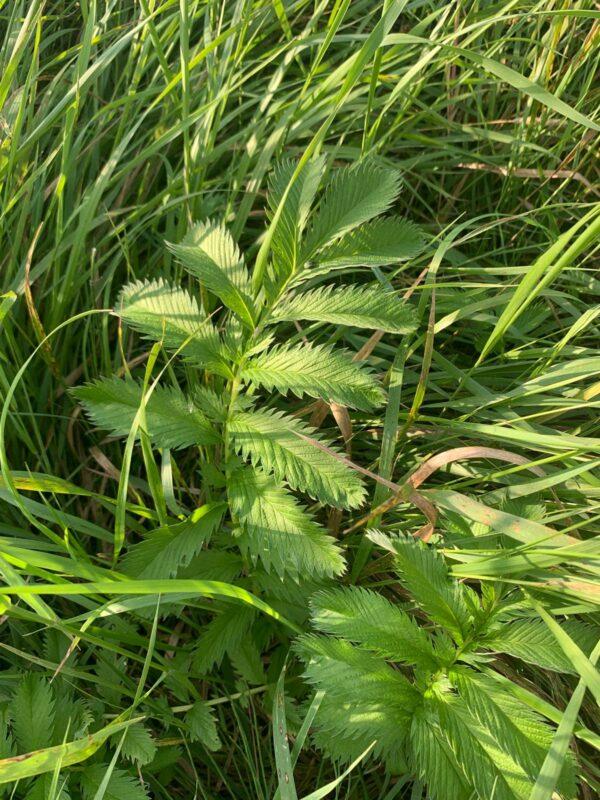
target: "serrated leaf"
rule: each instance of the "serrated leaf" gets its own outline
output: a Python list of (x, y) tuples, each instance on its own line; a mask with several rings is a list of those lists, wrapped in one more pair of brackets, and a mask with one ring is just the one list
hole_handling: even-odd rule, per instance
[(450, 576), (443, 557), (435, 548), (411, 537), (403, 535), (386, 537), (378, 532), (374, 531), (369, 534), (371, 539), (377, 543), (380, 536), (385, 542), (385, 546), (393, 551), (400, 581), (416, 603), (432, 620), (445, 628), (459, 643), (463, 642), (472, 626), (471, 617), (459, 583)]
[[(503, 625), (498, 635), (484, 641), (483, 646), (488, 649), (504, 653), (549, 670), (571, 674), (577, 674), (571, 662), (564, 653), (553, 634), (541, 619), (523, 619)], [(590, 653), (598, 639), (598, 629), (594, 626), (575, 620), (571, 620), (562, 624), (563, 629), (582, 649), (586, 654)]]
[(157, 529), (149, 533), (142, 541), (131, 548), (121, 562), (121, 567), (124, 572), (137, 578), (155, 579), (175, 577), (179, 569), (186, 567), (211, 537), (219, 525), (223, 516), (224, 504), (216, 503), (199, 507), (187, 520)]
[(45, 677), (37, 673), (29, 673), (22, 677), (10, 704), (9, 710), (12, 721), (13, 731), (19, 753), (26, 753), (47, 747), (52, 744), (55, 714), (55, 702), (52, 689)]
[(208, 220), (194, 225), (185, 236), (181, 244), (188, 246), (201, 248), (221, 269), (240, 290), (249, 292), (249, 276), (238, 246), (226, 226), (214, 220)]
[(343, 572), (344, 562), (339, 549), (334, 540), (290, 494), (273, 479), (261, 471), (248, 467), (233, 471), (228, 480), (228, 494), (232, 516), (240, 526), (241, 534), (238, 541), (242, 550), (247, 552), (255, 562), (259, 558), (268, 572), (271, 568), (282, 577), (286, 572), (294, 577), (305, 576), (329, 576)]
[[(102, 800), (148, 800), (148, 794), (139, 779), (120, 769), (114, 769), (109, 779), (106, 790), (102, 796)], [(96, 796), (105, 774), (109, 767), (103, 763), (86, 766), (80, 777), (80, 783), (84, 800), (95, 800)]]
[(162, 279), (152, 281), (139, 281), (126, 285), (121, 292), (115, 313), (129, 325), (153, 341), (162, 342), (165, 348), (172, 350), (180, 349), (181, 356), (197, 366), (208, 368), (230, 378), (231, 372), (224, 355), (218, 333), (194, 298), (181, 288), (169, 284)]
[(435, 720), (427, 716), (424, 712), (419, 710), (412, 719), (410, 731), (410, 742), (414, 760), (419, 778), (427, 785), (427, 796), (433, 800), (472, 800), (472, 793), (450, 747), (439, 728)]
[(395, 217), (388, 217), (368, 222), (343, 236), (339, 240), (323, 250), (316, 259), (320, 268), (328, 267), (337, 269), (341, 267), (360, 266), (377, 267), (406, 260), (413, 258), (422, 251), (424, 239), (421, 229), (410, 221)]
[(241, 370), (240, 374), (243, 381), (263, 386), (271, 392), (274, 388), (283, 393), (290, 391), (298, 397), (306, 395), (328, 401), (334, 401), (346, 406), (367, 410), (381, 404), (385, 397), (383, 390), (365, 368), (354, 363), (346, 352), (319, 345), (281, 345), (273, 348), (250, 359)]
[[(13, 757), (16, 753), (16, 746), (14, 740), (6, 722), (6, 716), (4, 713), (0, 719), (0, 761)], [(2, 796), (2, 792), (0, 790), (0, 797)]]
[(343, 640), (303, 634), (293, 647), (306, 663), (304, 677), (314, 687), (325, 692), (315, 721), (316, 729), (315, 742), (338, 759), (348, 762), (360, 755), (366, 747), (375, 742), (373, 754), (385, 760), (391, 767), (402, 764), (404, 743), (411, 714), (420, 701), (420, 696), (405, 676), (375, 656)]
[[(307, 163), (296, 179), (288, 195), (276, 228), (273, 235), (272, 246), (275, 270), (280, 281), (294, 273), (299, 266), (300, 235), (304, 229), (311, 207), (323, 173), (325, 162), (324, 157), (319, 157)], [(277, 209), (296, 167), (295, 161), (287, 160), (277, 164), (270, 176), (267, 195), (271, 216)]]
[(533, 781), (544, 761), (545, 752), (551, 742), (551, 729), (534, 713), (510, 696), (504, 694), (497, 684), (469, 670), (456, 670), (453, 676), (454, 682), (468, 710), (481, 726), (487, 729), (502, 749), (509, 753)]
[(311, 444), (306, 438), (321, 441), (315, 432), (295, 418), (287, 416), (280, 412), (265, 410), (253, 410), (234, 414), (228, 426), (234, 448), (246, 459), (250, 459), (255, 466), (261, 465), (267, 472), (272, 472), (278, 481), (285, 479), (292, 488), (305, 492), (324, 503), (341, 508), (352, 508), (360, 506), (364, 500), (365, 490), (358, 474), (332, 455)]
[(227, 398), (223, 394), (219, 394), (213, 390), (205, 386), (196, 386), (194, 390), (193, 398), (195, 406), (211, 420), (221, 423), (224, 422), (227, 416)]
[(209, 751), (216, 751), (221, 747), (221, 743), (218, 733), (215, 714), (207, 703), (198, 700), (186, 714), (185, 721), (190, 730), (190, 735), (193, 741), (197, 741), (204, 745)]
[(238, 646), (229, 650), (228, 657), (232, 664), (237, 674), (241, 676), (243, 680), (252, 685), (257, 685), (264, 684), (267, 680), (261, 656), (261, 643), (254, 640), (254, 638), (246, 637)]
[(493, 742), (476, 723), (474, 718), (463, 709), (458, 702), (449, 698), (435, 701), (440, 721), (440, 727), (444, 735), (474, 792), (481, 798), (494, 798), (494, 800), (525, 800), (527, 788), (531, 788), (509, 756), (493, 746)]
[(248, 635), (255, 617), (254, 611), (249, 608), (241, 608), (233, 603), (226, 607), (206, 625), (197, 642), (194, 653), (194, 665), (196, 670), (201, 673), (208, 673), (214, 666), (219, 667), (226, 653), (236, 648), (244, 638)]
[[(140, 765), (149, 764), (155, 757), (157, 750), (157, 746), (149, 730), (142, 723), (136, 723), (127, 728), (121, 747), (121, 755), (125, 758), (138, 763)], [(115, 745), (119, 742), (121, 737), (119, 735), (112, 740)]]
[[(204, 240), (197, 244), (168, 244), (169, 249), (175, 254), (186, 270), (199, 279), (207, 289), (213, 293), (248, 327), (254, 328), (256, 319), (256, 310), (252, 299), (247, 290), (238, 286), (232, 278), (231, 271), (220, 266), (204, 248)], [(212, 250), (212, 241), (209, 236)]]
[(434, 669), (438, 662), (431, 640), (426, 631), (418, 626), (407, 614), (391, 604), (387, 599), (373, 591), (360, 587), (347, 587), (319, 592), (311, 599), (312, 618), (314, 626), (320, 631), (343, 637), (370, 650), (392, 661)]
[(280, 302), (274, 309), (271, 315), (272, 322), (303, 320), (317, 321), (362, 328), (378, 329), (393, 333), (405, 334), (414, 330), (417, 325), (416, 313), (410, 306), (404, 305), (396, 295), (383, 289), (358, 286), (327, 286), (289, 297)]
[(387, 210), (399, 193), (399, 175), (395, 170), (379, 167), (369, 162), (363, 162), (356, 165), (337, 170), (327, 187), (303, 246), (303, 261), (313, 256), (316, 251), (336, 238)]
[[(219, 439), (214, 427), (199, 409), (177, 388), (156, 386), (145, 406), (145, 416), (147, 431), (156, 446), (175, 449), (193, 445), (204, 445), (216, 443)], [(112, 377), (98, 380), (90, 384), (72, 390), (73, 395), (82, 403), (87, 413), (95, 424), (117, 436), (128, 436), (143, 399), (142, 385), (132, 379)]]

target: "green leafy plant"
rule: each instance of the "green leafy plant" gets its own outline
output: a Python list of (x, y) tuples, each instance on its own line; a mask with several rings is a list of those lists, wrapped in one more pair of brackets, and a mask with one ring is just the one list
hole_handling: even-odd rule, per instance
[[(440, 631), (395, 577), (387, 555), (365, 537), (363, 523), (409, 534), (423, 525), (422, 510), (387, 492), (433, 458), (443, 465), (418, 488), (444, 541), (431, 537), (450, 570), (487, 609), (493, 592), (499, 609), (468, 661), (455, 662), (536, 709), (556, 729), (528, 800), (555, 800), (566, 752), (577, 754), (578, 800), (600, 796), (597, 647), (587, 656), (598, 617), (599, 324), (597, 160), (591, 137), (598, 127), (598, 19), (592, 0), (553, 4), (259, 1), (205, 2), (15, 0), (0, 3), (0, 284), (0, 710), (0, 739), (18, 760), (0, 759), (4, 796), (22, 800), (96, 800), (133, 797), (273, 800), (278, 782), (280, 799), (423, 800), (432, 792), (409, 756), (400, 775), (378, 754), (365, 763), (377, 736), (345, 768), (311, 748), (310, 727), (319, 731), (325, 691), (310, 693), (289, 650), (289, 630), (309, 628), (309, 597), (349, 582), (381, 595), (435, 638)], [(312, 523), (349, 566), (346, 573), (308, 577), (287, 524), (295, 556), (252, 557), (227, 495), (235, 469), (255, 469), (278, 486), (269, 506), (283, 496), (309, 511)], [(318, 380), (327, 397), (341, 391), (316, 364), (323, 350), (361, 354), (386, 392), (367, 406), (353, 382), (341, 388), (361, 401), (347, 408), (293, 393)], [(134, 295), (151, 282), (172, 306), (175, 327), (158, 314), (149, 344), (129, 323), (106, 315), (127, 281)], [(366, 207), (389, 189), (369, 168), (398, 167), (405, 187), (388, 211), (321, 245), (328, 230), (352, 224), (356, 187), (338, 164), (356, 162)], [(161, 243), (196, 246), (194, 236), (210, 240), (208, 218), (224, 221), (239, 247), (220, 248), (229, 283), (205, 261), (193, 267), (206, 276), (200, 284)], [(108, 375), (103, 404), (112, 410), (117, 440), (90, 430), (67, 388)], [(267, 177), (280, 154), (304, 160), (321, 153), (340, 191), (328, 205), (316, 161), (286, 190), (294, 165), (281, 164), (272, 175), (264, 228)], [(306, 344), (317, 350), (306, 376), (296, 368), (292, 390), (278, 391), (272, 360)], [(327, 458), (343, 440), (344, 455), (383, 481), (355, 483), (356, 506), (344, 510), (348, 470)], [(424, 225), (432, 245), (426, 254), (396, 264), (396, 251), (414, 239), (414, 227), (396, 224), (395, 213)], [(464, 463), (444, 462), (444, 452), (467, 447), (505, 447), (518, 459), (500, 464), (483, 455)], [(394, 317), (399, 297), (410, 293), (421, 325), (406, 338)], [(376, 656), (412, 682), (430, 668)], [(139, 700), (140, 721), (123, 733), (110, 727)], [(36, 675), (35, 714), (19, 688), (25, 670)], [(263, 384), (241, 379), (240, 358), (248, 356)], [(278, 443), (299, 455), (286, 467), (270, 431), (279, 420)], [(39, 743), (61, 741), (26, 754), (27, 716)], [(250, 342), (268, 314), (264, 349), (250, 354)], [(224, 440), (242, 416), (241, 447)], [(228, 414), (236, 371), (240, 378), (235, 414)], [(191, 319), (177, 317), (180, 303), (192, 303)], [(92, 715), (84, 730), (72, 704)], [(315, 458), (327, 459), (331, 473), (310, 466)], [(314, 737), (335, 749), (336, 735)], [(24, 721), (11, 709), (18, 692)], [(318, 480), (319, 498), (302, 488)], [(462, 690), (450, 681), (446, 699)]]
[[(337, 268), (381, 266), (413, 257), (422, 248), (422, 235), (412, 223), (392, 217), (380, 218), (399, 193), (399, 175), (393, 170), (367, 162), (337, 170), (316, 201), (326, 162), (321, 157), (309, 162), (292, 183), (295, 164), (287, 160), (276, 168), (270, 181), (269, 206), (272, 212), (282, 208), (272, 234), (272, 257), (261, 286), (255, 288), (240, 250), (224, 225), (211, 220), (195, 225), (179, 244), (169, 244), (169, 249), (202, 289), (191, 293), (162, 279), (135, 282), (123, 288), (114, 313), (129, 327), (173, 353), (188, 377), (159, 384), (111, 376), (73, 391), (97, 425), (120, 437), (137, 433), (142, 442), (164, 451), (194, 446), (200, 448), (205, 481), (204, 496), (228, 504), (231, 532), (246, 562), (278, 575), (302, 579), (322, 579), (342, 573), (345, 561), (337, 543), (320, 522), (318, 507), (309, 511), (306, 502), (341, 509), (355, 509), (363, 503), (366, 494), (360, 476), (343, 460), (337, 447), (297, 417), (281, 411), (273, 404), (279, 394), (310, 398), (367, 411), (383, 403), (385, 392), (374, 374), (343, 348), (317, 341), (319, 327), (300, 333), (290, 323), (332, 323), (404, 334), (415, 330), (416, 315), (396, 294), (375, 283), (320, 283)], [(205, 518), (192, 534), (195, 545), (177, 545), (185, 531), (170, 524), (130, 551), (132, 560), (147, 551), (172, 573), (213, 535)], [(155, 469), (148, 446), (144, 455), (150, 479)], [(148, 574), (148, 563), (138, 568), (138, 574)]]
[[(305, 678), (324, 694), (315, 721), (315, 742), (335, 758), (346, 762), (354, 760), (372, 743), (372, 755), (383, 761), (391, 772), (410, 773), (425, 784), (432, 800), (491, 798), (510, 800), (529, 797), (552, 741), (553, 728), (520, 697), (517, 685), (497, 680), (493, 653), (508, 653), (551, 669), (571, 671), (556, 640), (540, 631), (540, 619), (528, 618), (519, 594), (494, 584), (482, 584), (481, 595), (450, 576), (443, 557), (435, 548), (405, 535), (388, 536), (372, 531), (373, 540), (393, 552), (398, 588), (407, 594), (407, 603), (393, 602), (373, 590), (355, 586), (322, 590), (312, 598), (312, 623), (317, 632), (302, 635), (294, 647), (306, 663)], [(570, 755), (564, 762), (558, 788), (563, 798), (576, 796), (574, 759)], [(589, 653), (597, 639), (597, 629), (582, 624), (572, 632)]]
[[(101, 783), (105, 779), (105, 799), (118, 798), (122, 800), (147, 800), (148, 794), (133, 768), (148, 764), (155, 758), (157, 746), (147, 727), (138, 721), (118, 723), (103, 727), (102, 714), (105, 707), (100, 698), (88, 703), (77, 696), (62, 677), (52, 683), (40, 672), (29, 672), (19, 676), (17, 685), (13, 692), (0, 703), (0, 796), (30, 800), (65, 800), (94, 798)], [(115, 768), (108, 766), (116, 748), (120, 753), (120, 764)], [(63, 767), (60, 773), (54, 769), (55, 763)]]

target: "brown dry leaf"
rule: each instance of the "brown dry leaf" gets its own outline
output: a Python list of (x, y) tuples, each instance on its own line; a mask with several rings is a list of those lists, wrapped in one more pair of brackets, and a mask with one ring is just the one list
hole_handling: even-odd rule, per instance
[[(415, 535), (425, 540), (429, 539), (434, 531), (437, 513), (432, 503), (415, 491), (431, 474), (442, 467), (455, 461), (468, 459), (481, 458), (495, 459), (518, 465), (528, 465), (528, 460), (524, 457), (506, 450), (480, 446), (470, 446), (450, 449), (434, 456), (425, 462), (401, 485), (393, 483), (395, 494), (344, 532), (349, 533), (366, 524), (372, 519), (381, 515), (402, 502), (410, 502), (421, 510), (428, 519), (429, 523), (418, 530)], [(529, 466), (528, 468), (537, 475), (545, 475), (539, 467)], [(389, 486), (391, 482), (384, 482)]]

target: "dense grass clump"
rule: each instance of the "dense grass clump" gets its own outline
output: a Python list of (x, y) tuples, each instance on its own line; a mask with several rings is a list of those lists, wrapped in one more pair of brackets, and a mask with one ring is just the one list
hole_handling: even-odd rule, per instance
[(433, 800), (590, 800), (600, 792), (598, 546), (600, 443), (598, 99), (598, 13), (593, 2), (550, 3), (209, 0), (0, 0), (0, 470), (0, 796), (26, 800), (131, 800), (185, 798), (429, 798)]

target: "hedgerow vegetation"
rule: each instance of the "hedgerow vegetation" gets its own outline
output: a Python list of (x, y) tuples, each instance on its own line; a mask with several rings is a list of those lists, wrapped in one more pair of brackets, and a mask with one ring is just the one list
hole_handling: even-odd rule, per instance
[(599, 13), (593, 2), (463, 2), (328, 0), (0, 0), (0, 397), (0, 796), (17, 800), (271, 799), (592, 800), (600, 792), (598, 709), (600, 440), (598, 95)]

